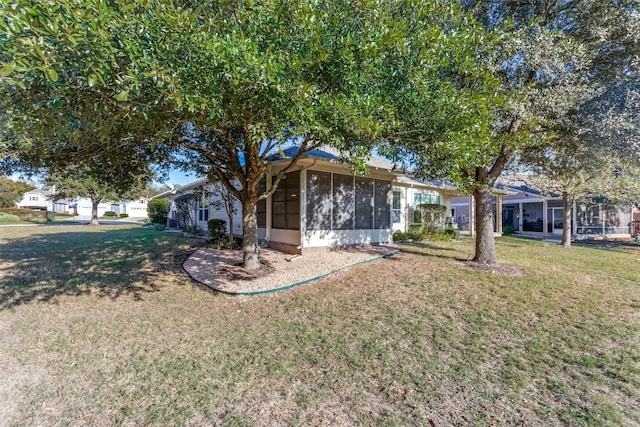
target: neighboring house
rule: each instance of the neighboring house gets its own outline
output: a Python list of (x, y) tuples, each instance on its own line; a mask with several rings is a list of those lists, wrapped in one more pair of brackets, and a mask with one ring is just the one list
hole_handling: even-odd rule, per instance
[[(391, 162), (378, 158), (372, 158), (368, 163), (370, 172), (367, 176), (353, 175), (350, 167), (340, 160), (340, 154), (329, 148), (322, 148), (305, 153), (292, 171), (285, 176), (276, 190), (268, 199), (260, 202), (257, 208), (259, 238), (274, 248), (293, 253), (302, 253), (319, 248), (336, 247), (350, 245), (387, 243), (392, 241), (392, 232), (407, 230), (414, 217), (414, 207), (421, 203), (436, 203), (449, 206), (450, 196), (460, 194), (450, 187), (440, 186), (413, 179), (394, 171), (394, 166)], [(176, 188), (156, 196), (170, 198), (171, 204), (168, 226), (177, 226), (185, 213), (177, 211), (177, 205), (184, 202), (188, 197), (193, 197), (189, 217), (194, 218), (193, 225), (205, 230), (207, 220), (215, 217), (227, 219), (226, 212), (218, 206), (219, 197), (211, 196), (215, 185), (203, 178), (185, 186)], [(280, 154), (272, 156), (266, 180), (261, 184), (264, 189), (270, 188), (273, 176), (289, 164), (290, 158), (297, 153), (298, 147), (291, 147)], [(234, 217), (234, 234), (241, 235), (241, 206), (236, 200), (236, 213)]]
[(40, 210), (51, 211), (53, 205), (51, 199), (51, 191), (47, 190), (34, 189), (25, 193), (24, 194), (21, 199), (17, 204), (16, 202), (16, 207), (29, 209), (36, 210)]
[[(51, 211), (55, 209), (55, 212), (75, 214), (79, 216), (91, 216), (92, 204), (91, 199), (85, 198), (51, 200), (52, 191), (48, 190), (44, 190), (34, 189), (24, 194), (16, 206), (20, 208)], [(104, 201), (99, 204), (98, 209), (98, 216), (104, 216), (105, 211), (113, 211), (119, 214), (127, 214), (131, 217), (142, 218), (146, 218), (148, 215), (147, 207), (148, 199), (143, 197), (134, 200), (110, 201)]]
[[(516, 232), (534, 237), (561, 236), (563, 227), (563, 209), (561, 196), (545, 195), (541, 192), (528, 186), (522, 182), (511, 182), (502, 179), (496, 186), (497, 191), (493, 201), (494, 223), (494, 228), (497, 234), (502, 234), (504, 227), (510, 227)], [(572, 213), (571, 234), (575, 236), (584, 236), (628, 237), (640, 233), (640, 211), (634, 207), (627, 210), (620, 210), (610, 207), (599, 198), (583, 198), (572, 205)], [(452, 208), (455, 209), (459, 224), (465, 224), (465, 220), (473, 216), (473, 199), (468, 197), (452, 199)], [(462, 225), (461, 229), (465, 231), (474, 231)]]
[(16, 202), (16, 207), (35, 210), (43, 210), (50, 211), (55, 210), (55, 212), (63, 213), (67, 212), (71, 203), (70, 199), (60, 199), (52, 201), (51, 197), (52, 193), (51, 190), (45, 190), (35, 189), (25, 193), (17, 204)]
[(148, 203), (149, 199), (144, 197), (140, 197), (135, 199), (129, 200), (124, 200), (120, 202), (117, 212), (119, 214), (126, 214), (130, 217), (137, 218), (148, 218)]
[[(143, 197), (131, 200), (111, 201), (105, 200), (98, 204), (98, 217), (102, 217), (108, 211), (114, 211), (117, 215), (126, 214), (130, 217), (135, 218), (146, 218), (148, 214), (147, 204), (149, 199)], [(78, 198), (75, 205), (75, 211), (78, 216), (91, 216), (92, 208), (92, 201), (88, 198)]]

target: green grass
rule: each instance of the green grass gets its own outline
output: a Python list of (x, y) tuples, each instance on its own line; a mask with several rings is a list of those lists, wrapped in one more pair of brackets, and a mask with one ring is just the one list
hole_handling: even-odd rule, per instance
[(514, 238), (497, 239), (498, 259), (523, 269), (524, 275), (504, 276), (467, 268), (462, 262), (472, 251), (473, 241), (406, 244), (404, 254), (353, 268), (328, 279), (281, 293), (252, 297), (233, 297), (217, 294), (191, 282), (181, 270), (181, 263), (199, 242), (137, 226), (113, 226), (12, 227), (0, 229), (0, 364), (4, 376), (0, 391), (0, 420), (9, 425), (385, 425), (632, 425), (640, 423), (640, 247), (607, 245), (563, 249), (553, 244)]

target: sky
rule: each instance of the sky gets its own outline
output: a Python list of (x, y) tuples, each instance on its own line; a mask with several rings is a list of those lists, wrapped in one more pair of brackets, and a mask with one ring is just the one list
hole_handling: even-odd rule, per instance
[(184, 185), (193, 181), (198, 178), (193, 175), (186, 175), (183, 171), (177, 170), (172, 170), (169, 174), (168, 179), (163, 184)]
[[(199, 178), (192, 174), (187, 174), (182, 171), (173, 169), (169, 173), (168, 179), (163, 182), (158, 182), (157, 184), (161, 184), (185, 185)], [(34, 176), (30, 178), (28, 178), (19, 173), (15, 173), (8, 177), (15, 181), (28, 181), (32, 182), (39, 187), (42, 185), (42, 178), (38, 176)]]

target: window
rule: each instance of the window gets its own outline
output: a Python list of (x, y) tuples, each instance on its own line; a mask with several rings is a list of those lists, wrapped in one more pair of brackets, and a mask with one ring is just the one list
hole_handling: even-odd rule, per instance
[(331, 184), (332, 180), (331, 173), (314, 171), (308, 171), (307, 176), (306, 223), (307, 230), (331, 230), (332, 202)]
[(31, 201), (38, 201), (39, 199), (39, 197), (37, 196), (30, 196), (29, 199)]
[(389, 193), (391, 190), (391, 183), (388, 181), (375, 180), (375, 191), (374, 196), (375, 200), (374, 209), (374, 228), (379, 229), (383, 229), (390, 228), (390, 213)]
[(393, 190), (392, 195), (392, 221), (395, 225), (395, 223), (401, 223), (402, 216), (401, 195), (401, 190)]
[(373, 229), (373, 214), (374, 208), (373, 204), (374, 200), (374, 180), (366, 178), (356, 177), (355, 180), (355, 229)]
[(203, 222), (207, 222), (209, 219), (209, 195), (203, 191), (199, 197), (198, 202), (198, 221)]
[(420, 211), (416, 208), (421, 204), (440, 204), (441, 199), (439, 194), (434, 192), (430, 193), (414, 193), (414, 222), (417, 223), (421, 222)]
[(307, 230), (343, 230), (382, 229), (390, 227), (390, 207), (388, 197), (390, 189), (390, 182), (361, 177), (354, 177), (350, 175), (334, 174), (326, 172), (310, 171), (307, 174), (306, 224)]
[(300, 172), (294, 172), (286, 175), (280, 182), (272, 197), (272, 227), (276, 229), (281, 229), (298, 230), (300, 227)]
[(349, 230), (354, 228), (354, 187), (353, 176), (347, 175), (333, 174), (332, 192), (333, 194), (333, 203), (332, 228), (336, 230)]

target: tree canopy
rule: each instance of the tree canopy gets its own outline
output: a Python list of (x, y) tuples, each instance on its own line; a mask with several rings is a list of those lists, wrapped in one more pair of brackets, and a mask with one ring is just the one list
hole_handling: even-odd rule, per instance
[(23, 194), (34, 189), (34, 186), (25, 182), (19, 181), (14, 181), (6, 177), (0, 175), (0, 208), (7, 208), (14, 207), (17, 202), (22, 198)]
[[(492, 185), (515, 156), (542, 139), (552, 140), (564, 119), (626, 78), (634, 88), (638, 54), (638, 0), (541, 0), (522, 2), (513, 0), (415, 1), (291, 1), (277, 0), (228, 2), (63, 0), (53, 3), (0, 0), (0, 118), (5, 126), (0, 137), (1, 163), (8, 168), (45, 168), (55, 174), (91, 160), (91, 171), (124, 171), (125, 180), (115, 181), (118, 187), (132, 186), (145, 169), (135, 165), (175, 162), (221, 181), (243, 205), (244, 262), (245, 268), (259, 268), (256, 213), (256, 202), (267, 197), (306, 151), (325, 143), (350, 153), (357, 167), (375, 144), (384, 142), (381, 152), (417, 167), (425, 174), (448, 179), (475, 196), (477, 207), (476, 262), (495, 263), (491, 201)], [(294, 142), (301, 147), (265, 192), (257, 189), (269, 167), (269, 155)]]

